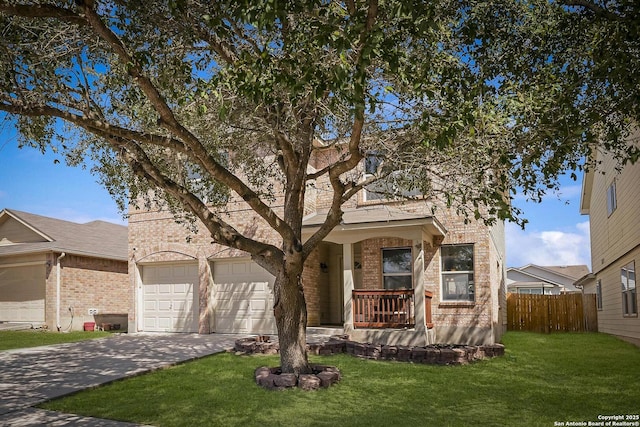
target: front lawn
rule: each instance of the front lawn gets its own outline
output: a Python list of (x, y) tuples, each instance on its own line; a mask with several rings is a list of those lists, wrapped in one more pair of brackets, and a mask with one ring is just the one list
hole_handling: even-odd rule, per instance
[(556, 423), (598, 421), (598, 415), (637, 415), (640, 410), (640, 349), (605, 334), (542, 334), (511, 332), (504, 336), (506, 356), (465, 366), (435, 366), (362, 360), (345, 355), (311, 358), (317, 362), (339, 366), (343, 374), (342, 381), (330, 389), (311, 392), (292, 390), (278, 392), (262, 390), (253, 381), (253, 370), (260, 365), (276, 366), (279, 358), (271, 356), (240, 356), (221, 354), (112, 384), (43, 405), (46, 409), (161, 426), (195, 426), (208, 425), (241, 426), (289, 425), (302, 426), (420, 426), (425, 425), (552, 426)]
[(80, 341), (82, 340), (98, 338), (108, 336), (109, 332), (89, 332), (79, 331), (64, 333), (42, 330), (23, 330), (19, 331), (0, 331), (0, 351), (6, 350), (41, 346)]

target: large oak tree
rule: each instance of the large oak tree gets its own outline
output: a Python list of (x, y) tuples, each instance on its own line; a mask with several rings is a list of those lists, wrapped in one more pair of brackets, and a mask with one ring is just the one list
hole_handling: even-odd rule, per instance
[[(619, 153), (621, 162), (638, 156), (625, 142), (631, 124), (638, 119), (638, 22), (635, 2), (474, 1), (366, 0), (246, 1), (0, 0), (0, 110), (14, 120), (24, 145), (63, 150), (73, 165), (90, 159), (101, 181), (125, 210), (127, 203), (162, 202), (179, 216), (188, 215), (204, 226), (214, 242), (252, 254), (252, 259), (274, 275), (275, 313), (284, 372), (308, 372), (306, 352), (306, 307), (301, 279), (305, 259), (341, 220), (343, 205), (366, 185), (374, 184), (391, 198), (419, 192), (427, 199), (437, 197), (471, 219), (524, 221), (508, 203), (517, 187), (535, 199), (554, 186), (559, 173), (578, 166), (592, 150), (603, 148)], [(301, 240), (306, 185), (320, 178), (331, 183), (331, 205), (324, 224), (306, 241)], [(237, 230), (224, 216), (224, 203), (230, 197), (241, 199), (279, 236), (279, 243), (263, 241)], [(335, 161), (317, 170), (309, 168), (309, 161), (316, 149), (336, 149)], [(369, 150), (382, 158), (381, 167), (374, 176), (361, 174), (359, 165)], [(280, 190), (284, 196), (280, 211), (271, 205)]]

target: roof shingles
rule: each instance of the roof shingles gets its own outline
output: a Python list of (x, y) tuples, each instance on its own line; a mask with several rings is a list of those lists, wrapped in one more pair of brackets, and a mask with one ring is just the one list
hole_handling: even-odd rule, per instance
[(49, 251), (64, 252), (80, 255), (117, 260), (126, 260), (128, 242), (127, 227), (103, 221), (93, 221), (85, 224), (81, 224), (15, 210), (6, 209), (0, 212), (0, 216), (8, 215), (25, 224), (29, 227), (50, 238), (52, 242), (23, 243), (0, 246), (0, 255), (21, 254)]

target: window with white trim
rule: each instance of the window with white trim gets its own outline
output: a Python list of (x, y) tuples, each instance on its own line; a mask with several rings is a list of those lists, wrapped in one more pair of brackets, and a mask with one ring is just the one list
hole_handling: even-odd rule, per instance
[[(421, 196), (421, 191), (416, 185), (417, 179), (411, 179), (412, 174), (405, 170), (396, 170), (391, 172), (383, 178), (366, 186), (363, 192), (363, 201), (372, 201), (401, 198)], [(364, 161), (364, 170), (365, 174), (364, 178), (368, 179), (379, 174), (381, 168), (386, 160), (384, 151), (378, 150), (374, 150), (366, 153)]]
[(448, 245), (440, 247), (441, 257), (442, 302), (452, 302), (456, 301), (471, 302), (475, 302), (474, 265), (474, 247), (471, 243), (466, 245)]
[(638, 312), (637, 309), (636, 286), (635, 262), (633, 261), (622, 267), (621, 272), (622, 297), (623, 315), (626, 316), (637, 316)]
[(386, 248), (382, 249), (382, 265), (383, 283), (384, 289), (412, 289), (412, 256), (411, 247), (402, 247), (400, 248)]
[(612, 213), (616, 210), (617, 206), (616, 183), (615, 179), (614, 179), (607, 189), (607, 208), (608, 216), (612, 215)]
[(597, 310), (602, 310), (603, 308), (602, 293), (602, 284), (600, 279), (598, 279), (596, 283), (596, 300)]

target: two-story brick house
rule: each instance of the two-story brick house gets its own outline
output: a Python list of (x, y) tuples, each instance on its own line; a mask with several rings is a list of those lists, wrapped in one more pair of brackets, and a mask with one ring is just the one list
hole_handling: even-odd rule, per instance
[[(612, 157), (598, 153), (594, 161), (598, 163), (597, 169), (588, 171), (583, 178), (581, 204), (581, 213), (589, 215), (590, 221), (592, 270), (595, 280), (583, 290), (587, 293), (597, 293), (598, 331), (609, 333), (634, 343), (640, 346), (640, 319), (638, 315), (638, 308), (636, 284), (636, 269), (640, 263), (640, 163), (625, 165), (620, 174), (616, 169), (616, 162)], [(631, 139), (637, 145), (640, 138), (640, 133), (636, 133)]]
[[(363, 190), (345, 205), (342, 223), (332, 231), (306, 261), (303, 280), (308, 316), (308, 326), (328, 325), (342, 329), (360, 341), (422, 344), (431, 343), (493, 343), (499, 340), (505, 326), (505, 304), (504, 228), (502, 222), (492, 227), (476, 221), (467, 222), (453, 210), (441, 207), (432, 213), (433, 202), (422, 199), (400, 202), (386, 200), (376, 193)], [(148, 211), (131, 208), (129, 220), (129, 268), (135, 303), (131, 310), (130, 330), (214, 333), (276, 334), (272, 295), (273, 277), (251, 260), (248, 254), (214, 244), (206, 233), (189, 233), (185, 227), (176, 223), (171, 213), (163, 210)], [(225, 219), (243, 233), (277, 244), (277, 236), (244, 202), (230, 199), (226, 207)], [(322, 222), (330, 203), (330, 184), (320, 179), (307, 187), (303, 236), (309, 237)], [(332, 160), (325, 154), (315, 154), (310, 166), (319, 169)], [(277, 212), (282, 200), (276, 198), (272, 205)]]

